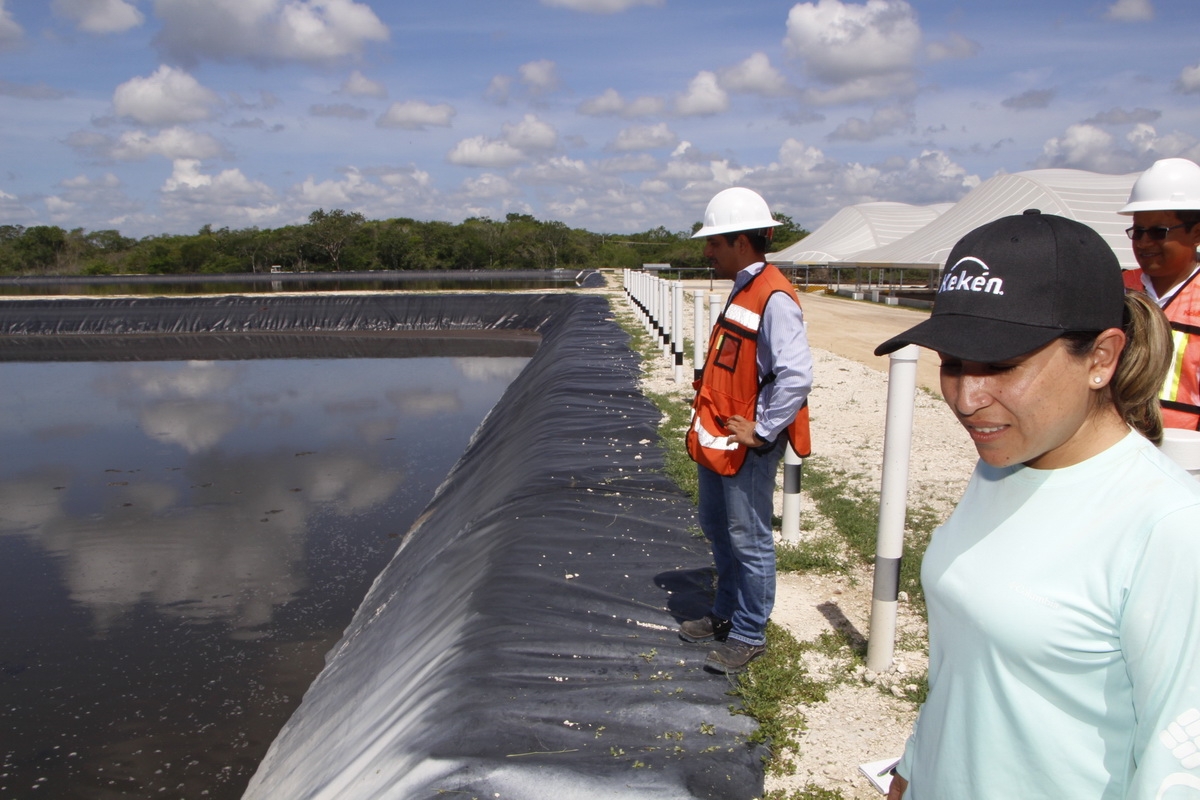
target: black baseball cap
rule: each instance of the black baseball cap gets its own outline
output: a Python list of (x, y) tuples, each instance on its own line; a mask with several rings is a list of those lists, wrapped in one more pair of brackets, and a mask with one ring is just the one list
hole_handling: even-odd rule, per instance
[(966, 361), (997, 362), (1029, 353), (1070, 332), (1098, 332), (1123, 325), (1124, 290), (1118, 258), (1097, 231), (1074, 220), (1029, 209), (1024, 214), (1004, 217), (976, 228), (960, 239), (949, 255), (930, 318), (875, 348), (875, 355), (885, 355), (913, 343)]

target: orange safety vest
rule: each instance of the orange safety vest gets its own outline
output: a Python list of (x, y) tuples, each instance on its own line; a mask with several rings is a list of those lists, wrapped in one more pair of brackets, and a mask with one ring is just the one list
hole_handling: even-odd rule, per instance
[[(1170, 369), (1160, 394), (1160, 399), (1165, 427), (1195, 430), (1200, 428), (1200, 273), (1194, 273), (1162, 307), (1172, 327), (1173, 355)], [(1123, 276), (1127, 290), (1144, 291), (1141, 269), (1126, 271)]]
[[(758, 396), (762, 388), (775, 378), (773, 374), (760, 379), (756, 357), (759, 328), (768, 301), (775, 293), (785, 293), (799, 305), (799, 300), (789, 280), (773, 265), (767, 264), (750, 282), (731, 297), (712, 330), (705, 365), (700, 378), (693, 384), (696, 391), (686, 442), (688, 453), (694, 461), (722, 475), (735, 475), (746, 458), (746, 448), (729, 438), (729, 431), (724, 426), (724, 420), (735, 414), (754, 421)], [(797, 455), (807, 457), (811, 452), (808, 405), (806, 401), (788, 427), (786, 435)]]

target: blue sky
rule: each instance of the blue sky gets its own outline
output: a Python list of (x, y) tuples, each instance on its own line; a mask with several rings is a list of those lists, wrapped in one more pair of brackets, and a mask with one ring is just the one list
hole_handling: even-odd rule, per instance
[(195, 232), (204, 225), (265, 228), (303, 221), (314, 208), (355, 210), (373, 219), (396, 217), (450, 221), (518, 212), (599, 232), (690, 229), (712, 194), (731, 184), (755, 187), (774, 208), (812, 230), (847, 204), (881, 199), (921, 204), (954, 201), (994, 174), (1053, 166), (1119, 174), (1140, 171), (1162, 156), (1200, 157), (1200, 63), (1194, 0), (960, 0), (822, 0), (805, 4), (764, 0), (439, 0), (419, 3), (376, 0), (0, 0), (0, 223), (119, 230), (127, 236)]

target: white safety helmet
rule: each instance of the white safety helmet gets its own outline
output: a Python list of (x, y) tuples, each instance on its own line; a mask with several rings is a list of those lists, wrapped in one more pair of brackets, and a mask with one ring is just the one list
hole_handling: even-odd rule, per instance
[(1134, 184), (1128, 202), (1118, 213), (1128, 215), (1143, 211), (1161, 211), (1200, 210), (1200, 166), (1190, 160), (1182, 158), (1159, 159), (1139, 177)]
[(705, 238), (712, 235), (764, 229), (783, 224), (773, 219), (766, 201), (757, 193), (747, 188), (733, 187), (720, 192), (713, 197), (706, 208), (703, 226), (691, 238)]

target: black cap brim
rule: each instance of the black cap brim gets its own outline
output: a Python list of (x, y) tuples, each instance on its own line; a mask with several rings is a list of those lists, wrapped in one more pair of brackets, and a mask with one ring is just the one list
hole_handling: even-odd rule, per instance
[(948, 313), (936, 315), (878, 346), (874, 352), (877, 356), (889, 354), (908, 344), (916, 344), (962, 360), (989, 363), (999, 362), (1029, 353), (1062, 336), (1066, 332), (1060, 329), (1024, 325), (1008, 321)]

